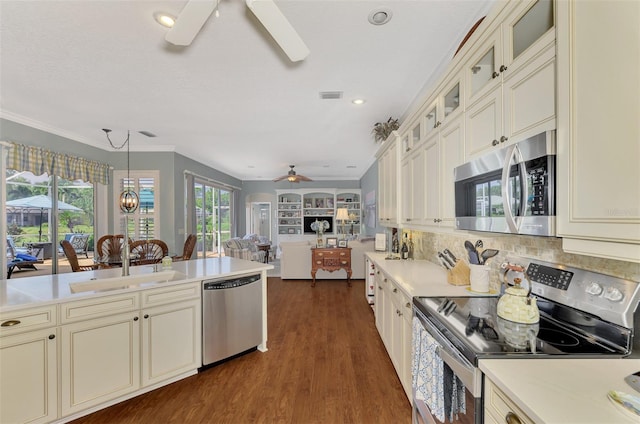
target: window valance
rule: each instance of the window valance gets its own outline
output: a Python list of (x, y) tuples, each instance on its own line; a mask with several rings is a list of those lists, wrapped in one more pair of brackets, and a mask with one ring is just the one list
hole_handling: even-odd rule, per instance
[(44, 173), (51, 175), (55, 175), (67, 180), (80, 180), (93, 183), (99, 183), (107, 185), (109, 182), (109, 172), (110, 168), (108, 164), (86, 159), (84, 158), (51, 151), (38, 147), (25, 145), (14, 143), (10, 143), (7, 161), (7, 166), (13, 169), (32, 172), (35, 175), (40, 175)]

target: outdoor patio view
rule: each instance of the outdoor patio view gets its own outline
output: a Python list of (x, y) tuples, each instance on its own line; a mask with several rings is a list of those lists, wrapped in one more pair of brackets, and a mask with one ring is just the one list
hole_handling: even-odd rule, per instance
[[(52, 273), (54, 257), (58, 256), (59, 272), (72, 272), (68, 262), (60, 247), (59, 242), (64, 239), (71, 240), (78, 254), (79, 259), (92, 262), (94, 247), (94, 189), (92, 184), (81, 181), (70, 181), (58, 178), (55, 192), (53, 177), (45, 173), (37, 176), (30, 172), (8, 169), (6, 173), (7, 200), (6, 205), (7, 227), (7, 262), (15, 264), (12, 270), (11, 278), (25, 277)], [(58, 228), (52, 228), (54, 202), (57, 203), (58, 217)]]

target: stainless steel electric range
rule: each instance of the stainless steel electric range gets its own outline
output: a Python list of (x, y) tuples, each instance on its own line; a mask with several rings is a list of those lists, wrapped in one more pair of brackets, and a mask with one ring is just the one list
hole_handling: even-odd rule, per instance
[[(540, 313), (540, 322), (535, 324), (521, 324), (505, 320), (497, 316), (498, 296), (474, 297), (414, 297), (414, 319), (437, 345), (438, 355), (464, 385), (467, 399), (465, 413), (459, 414), (453, 422), (482, 423), (482, 375), (478, 367), (479, 359), (499, 357), (519, 358), (598, 357), (640, 357), (640, 337), (634, 335), (640, 328), (640, 283), (552, 263), (512, 256), (507, 258), (507, 262), (524, 266), (531, 288), (531, 294), (536, 297)], [(416, 401), (414, 388), (414, 422), (436, 422), (424, 402)], [(504, 273), (505, 281), (512, 281), (514, 271), (509, 270)]]

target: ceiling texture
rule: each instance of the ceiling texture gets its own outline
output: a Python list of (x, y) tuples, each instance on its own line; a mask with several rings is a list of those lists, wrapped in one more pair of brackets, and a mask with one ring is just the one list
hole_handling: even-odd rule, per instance
[[(173, 151), (242, 180), (270, 180), (286, 174), (291, 163), (297, 172), (317, 180), (360, 179), (374, 161), (378, 146), (370, 133), (375, 122), (404, 117), (438, 77), (473, 24), (489, 10), (493, 0), (428, 0), (350, 1), (278, 0), (274, 1), (311, 51), (306, 60), (292, 63), (241, 0), (220, 0), (218, 17), (211, 15), (191, 45), (182, 48), (165, 42), (166, 28), (155, 22), (154, 13), (166, 12), (178, 17), (186, 1), (123, 0), (117, 1), (14, 1), (0, 0), (0, 117), (15, 121), (109, 151), (113, 151), (101, 128), (109, 128), (115, 144), (120, 144), (131, 129), (131, 151)], [(386, 25), (373, 25), (367, 21), (370, 13), (383, 7), (392, 13), (392, 18)], [(321, 99), (320, 92), (342, 92), (341, 99)], [(366, 100), (361, 106), (351, 103), (356, 97)], [(137, 131), (149, 131), (158, 137), (150, 138)]]

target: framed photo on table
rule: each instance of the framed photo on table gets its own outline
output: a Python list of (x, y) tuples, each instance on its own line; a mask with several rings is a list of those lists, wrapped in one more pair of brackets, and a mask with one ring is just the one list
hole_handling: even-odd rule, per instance
[(337, 237), (327, 237), (326, 242), (326, 247), (336, 247), (337, 245), (338, 240)]
[(347, 246), (347, 240), (345, 239), (341, 240), (339, 240), (338, 243), (338, 247), (341, 248), (346, 248)]
[(323, 248), (325, 247), (324, 243), (324, 239), (322, 237), (318, 237), (320, 238), (317, 238), (316, 245), (317, 248)]

